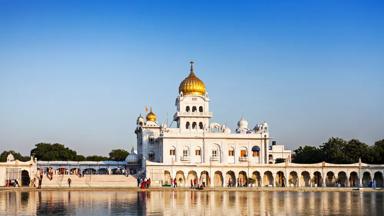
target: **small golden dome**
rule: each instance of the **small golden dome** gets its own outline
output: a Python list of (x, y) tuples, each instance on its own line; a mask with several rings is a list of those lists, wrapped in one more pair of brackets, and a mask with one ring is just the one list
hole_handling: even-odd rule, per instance
[(152, 111), (152, 107), (150, 110), (150, 111), (146, 116), (146, 120), (149, 121), (156, 122), (157, 118), (156, 114)]
[(182, 92), (184, 96), (185, 95), (199, 95), (201, 96), (206, 94), (206, 89), (205, 85), (195, 74), (193, 68), (193, 62), (190, 62), (191, 66), (190, 72), (189, 76), (184, 79), (181, 83), (179, 87), (179, 93)]

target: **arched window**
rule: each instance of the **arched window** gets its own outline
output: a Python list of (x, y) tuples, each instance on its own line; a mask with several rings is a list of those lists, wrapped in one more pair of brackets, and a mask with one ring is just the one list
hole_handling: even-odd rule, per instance
[(197, 148), (195, 151), (195, 155), (197, 156), (201, 156), (201, 149), (202, 148), (198, 147)]
[(252, 156), (255, 157), (259, 157), (260, 155), (260, 147), (258, 146), (253, 146), (252, 149)]
[(228, 151), (228, 156), (234, 156), (235, 153), (234, 148), (231, 147)]
[(246, 147), (242, 147), (240, 150), (240, 157), (247, 157), (248, 156), (247, 149)]
[(175, 147), (171, 147), (170, 151), (170, 155), (173, 156), (177, 155), (176, 154), (176, 150)]
[(192, 108), (192, 112), (196, 112), (197, 110), (196, 106), (193, 106)]
[(190, 111), (190, 107), (188, 106), (186, 106), (186, 112), (189, 112)]
[(150, 153), (149, 151), (148, 158), (150, 161), (154, 161), (155, 159), (155, 154), (152, 150)]
[(203, 129), (203, 123), (201, 121), (199, 124), (199, 128), (202, 129)]
[(151, 137), (150, 135), (148, 139), (150, 144), (154, 144), (155, 143), (155, 139), (154, 136), (151, 135)]
[(269, 163), (272, 164), (273, 162), (273, 155), (271, 153), (268, 158), (269, 159)]
[(188, 157), (189, 155), (189, 150), (186, 146), (183, 150), (183, 157)]
[(197, 123), (195, 122), (193, 122), (192, 127), (192, 129), (196, 129), (197, 125)]
[(190, 127), (190, 122), (186, 122), (186, 129), (189, 129)]
[(201, 105), (199, 108), (199, 112), (203, 112), (203, 107)]
[(212, 157), (215, 158), (218, 156), (218, 152), (217, 149), (213, 149), (212, 152)]
[(221, 155), (220, 152), (220, 146), (216, 144), (215, 143), (212, 147), (211, 154), (211, 160), (216, 161), (220, 160)]

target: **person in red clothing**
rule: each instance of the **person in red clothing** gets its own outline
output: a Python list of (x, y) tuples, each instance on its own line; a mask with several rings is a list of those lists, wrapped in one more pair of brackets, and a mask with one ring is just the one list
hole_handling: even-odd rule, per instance
[(151, 183), (151, 179), (149, 178), (148, 178), (147, 182), (147, 186), (146, 184), (147, 188), (149, 188)]
[(140, 188), (143, 189), (145, 188), (146, 184), (146, 180), (143, 180), (141, 183)]

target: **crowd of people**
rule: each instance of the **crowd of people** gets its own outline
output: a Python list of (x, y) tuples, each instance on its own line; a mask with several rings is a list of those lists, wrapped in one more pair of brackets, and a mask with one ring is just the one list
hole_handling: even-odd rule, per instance
[[(191, 179), (191, 188), (194, 189), (203, 189), (206, 185), (206, 183), (205, 182), (201, 182), (201, 183), (200, 185), (197, 179), (193, 179), (192, 181)], [(174, 179), (175, 184), (176, 183), (176, 179)]]
[[(204, 189), (202, 188), (206, 187), (206, 183), (202, 181), (198, 181), (198, 179), (194, 179), (190, 181), (190, 186), (191, 184), (190, 188), (193, 189)], [(178, 182), (176, 178), (172, 179), (171, 180), (171, 185), (169, 185), (173, 188), (179, 187), (178, 186)]]
[(20, 185), (18, 181), (16, 180), (18, 179), (13, 179), (9, 180), (6, 180), (6, 187), (20, 187)]
[(148, 178), (137, 178), (137, 184), (138, 184), (137, 186), (141, 189), (146, 189), (150, 187), (151, 183), (151, 179), (150, 178), (146, 179)]

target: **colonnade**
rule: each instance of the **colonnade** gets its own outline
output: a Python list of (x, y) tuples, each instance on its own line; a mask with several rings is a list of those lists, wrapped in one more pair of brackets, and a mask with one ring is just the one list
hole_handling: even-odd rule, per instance
[(287, 169), (283, 170), (275, 169), (254, 170), (228, 169), (230, 170), (222, 169), (218, 170), (212, 169), (184, 169), (164, 170), (161, 182), (162, 185), (170, 185), (176, 180), (177, 186), (182, 187), (190, 187), (196, 184), (211, 187), (372, 187), (373, 184), (377, 187), (384, 187), (384, 182), (383, 178), (384, 174), (384, 169), (380, 170), (348, 170), (344, 171), (339, 169), (329, 169), (315, 170), (295, 169), (297, 170)]

